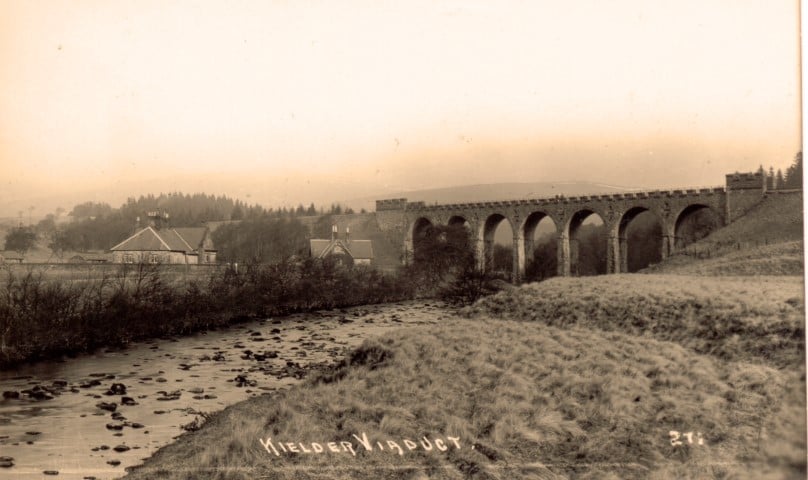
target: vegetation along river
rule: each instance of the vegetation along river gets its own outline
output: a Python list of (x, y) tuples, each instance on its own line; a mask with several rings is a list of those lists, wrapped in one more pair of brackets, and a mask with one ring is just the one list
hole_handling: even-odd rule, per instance
[(231, 328), (178, 339), (167, 339), (135, 344), (123, 350), (100, 353), (59, 362), (43, 362), (0, 373), (0, 475), (0, 479), (27, 479), (49, 477), (74, 479), (119, 477), (125, 474), (125, 467), (137, 464), (189, 428), (202, 423), (205, 415), (256, 395), (264, 394), (293, 385), (308, 371), (337, 361), (364, 340), (392, 328), (437, 322), (451, 313), (446, 309), (435, 304), (407, 302), (310, 313), (240, 324)]

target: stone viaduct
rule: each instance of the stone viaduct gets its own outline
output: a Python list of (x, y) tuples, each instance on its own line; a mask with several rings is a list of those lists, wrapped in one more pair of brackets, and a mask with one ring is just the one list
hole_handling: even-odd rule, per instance
[(679, 227), (688, 216), (701, 209), (711, 209), (725, 226), (759, 203), (766, 191), (766, 177), (759, 173), (726, 174), (726, 186), (710, 188), (639, 192), (571, 197), (558, 196), (554, 197), (454, 204), (428, 205), (423, 202), (409, 202), (405, 199), (377, 200), (376, 205), (377, 219), (382, 230), (394, 230), (403, 236), (404, 259), (412, 258), (414, 240), (424, 228), (430, 225), (467, 225), (470, 229), (479, 267), (484, 271), (491, 263), (495, 230), (502, 220), (509, 222), (513, 232), (513, 281), (518, 284), (524, 276), (526, 259), (532, 257), (534, 232), (539, 222), (547, 216), (556, 225), (558, 276), (571, 275), (571, 259), (576, 257), (575, 246), (570, 240), (586, 218), (593, 213), (599, 215), (607, 230), (607, 273), (627, 272), (628, 245), (626, 232), (629, 224), (639, 213), (649, 211), (655, 214), (662, 228), (662, 259), (676, 252), (677, 246), (676, 240)]

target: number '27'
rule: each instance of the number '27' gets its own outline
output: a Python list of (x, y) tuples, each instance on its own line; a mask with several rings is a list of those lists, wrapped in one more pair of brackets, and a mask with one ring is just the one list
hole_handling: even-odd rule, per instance
[[(690, 444), (704, 445), (704, 440), (702, 436), (701, 432), (686, 432), (670, 431), (669, 433), (671, 445), (675, 447), (685, 444), (682, 439), (686, 439), (687, 443)], [(695, 436), (695, 442), (693, 441)]]

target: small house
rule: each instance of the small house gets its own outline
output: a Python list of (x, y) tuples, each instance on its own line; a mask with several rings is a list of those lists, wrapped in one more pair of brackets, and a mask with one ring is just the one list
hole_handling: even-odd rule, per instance
[(368, 265), (372, 264), (373, 258), (372, 240), (357, 240), (349, 238), (350, 230), (346, 228), (345, 239), (340, 239), (338, 230), (336, 224), (332, 228), (332, 239), (310, 239), (310, 254), (312, 258), (319, 258), (334, 257), (339, 265)]
[(159, 228), (148, 226), (138, 231), (127, 239), (111, 248), (113, 263), (187, 264), (216, 264), (216, 252), (211, 241), (209, 231), (206, 227), (166, 228)]

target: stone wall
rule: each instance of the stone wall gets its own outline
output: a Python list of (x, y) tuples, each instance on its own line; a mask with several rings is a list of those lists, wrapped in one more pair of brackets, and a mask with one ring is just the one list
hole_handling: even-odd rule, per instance
[(763, 174), (759, 173), (738, 173), (726, 175), (726, 224), (730, 223), (742, 216), (760, 202), (766, 192), (766, 178)]

